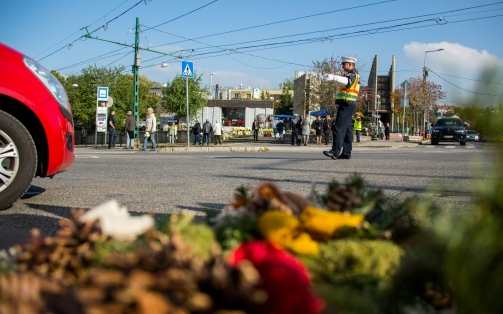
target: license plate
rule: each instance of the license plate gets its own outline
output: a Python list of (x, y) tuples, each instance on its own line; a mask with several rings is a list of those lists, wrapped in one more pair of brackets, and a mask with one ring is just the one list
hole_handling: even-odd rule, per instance
[(444, 135), (446, 136), (442, 136), (445, 138), (453, 138), (453, 135)]

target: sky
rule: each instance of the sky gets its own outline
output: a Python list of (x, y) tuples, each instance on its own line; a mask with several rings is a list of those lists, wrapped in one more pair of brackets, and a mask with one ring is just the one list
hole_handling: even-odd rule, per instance
[[(136, 18), (140, 21), (140, 47), (171, 54), (165, 55), (141, 50), (140, 74), (160, 83), (170, 81), (181, 72), (181, 60), (191, 61), (206, 86), (218, 84), (223, 87), (277, 89), (284, 78), (293, 78), (296, 71), (310, 71), (314, 62), (333, 57), (348, 56), (355, 57), (365, 86), (374, 56), (379, 56), (379, 75), (387, 75), (394, 55), (396, 59), (396, 85), (412, 77), (422, 76), (423, 64), (430, 69), (429, 80), (441, 85), (448, 96), (440, 104), (463, 105), (477, 92), (503, 95), (503, 36), (499, 33), (503, 28), (503, 1), (431, 0), (312, 1), (290, 0), (265, 1), (195, 0), (178, 1), (158, 0), (45, 0), (0, 0), (2, 19), (0, 23), (0, 41), (35, 59), (51, 70), (56, 70), (64, 76), (76, 74), (89, 65), (106, 66), (124, 65), (128, 73), (133, 63), (133, 49)], [(502, 96), (481, 96), (486, 105), (496, 105), (503, 102)], [(125, 47), (113, 43), (82, 37), (86, 32), (85, 26), (93, 37), (126, 44)], [(499, 70), (499, 74), (490, 78), (481, 76), (484, 68)], [(480, 90), (480, 85), (492, 87), (490, 92)]]

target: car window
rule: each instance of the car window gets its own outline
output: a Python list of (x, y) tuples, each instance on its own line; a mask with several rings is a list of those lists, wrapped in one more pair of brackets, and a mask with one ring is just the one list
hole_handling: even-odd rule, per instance
[(463, 126), (461, 121), (456, 119), (439, 119), (437, 122), (436, 126), (454, 126), (458, 127)]
[(467, 131), (467, 134), (477, 134), (477, 132), (475, 131)]

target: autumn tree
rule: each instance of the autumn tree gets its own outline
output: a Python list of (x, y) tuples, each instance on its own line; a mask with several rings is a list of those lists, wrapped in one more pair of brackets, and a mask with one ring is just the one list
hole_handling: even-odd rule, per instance
[(424, 114), (428, 112), (432, 108), (437, 105), (438, 102), (445, 98), (446, 93), (442, 90), (442, 86), (431, 81), (424, 80), (420, 77), (408, 79), (410, 85), (407, 89), (407, 94), (409, 101), (410, 109), (412, 117), (412, 125), (421, 126), (424, 124), (422, 122)]

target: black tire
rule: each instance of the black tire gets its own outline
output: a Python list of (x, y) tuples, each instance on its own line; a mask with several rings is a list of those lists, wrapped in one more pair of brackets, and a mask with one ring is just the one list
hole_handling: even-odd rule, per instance
[(438, 145), (438, 141), (434, 140), (431, 140), (431, 145)]
[(461, 146), (466, 146), (466, 140), (461, 140), (460, 143)]
[(29, 188), (36, 171), (37, 161), (37, 152), (35, 144), (30, 134), (26, 128), (21, 122), (11, 115), (1, 110), (0, 111), (0, 210), (9, 207), (25, 193)]

